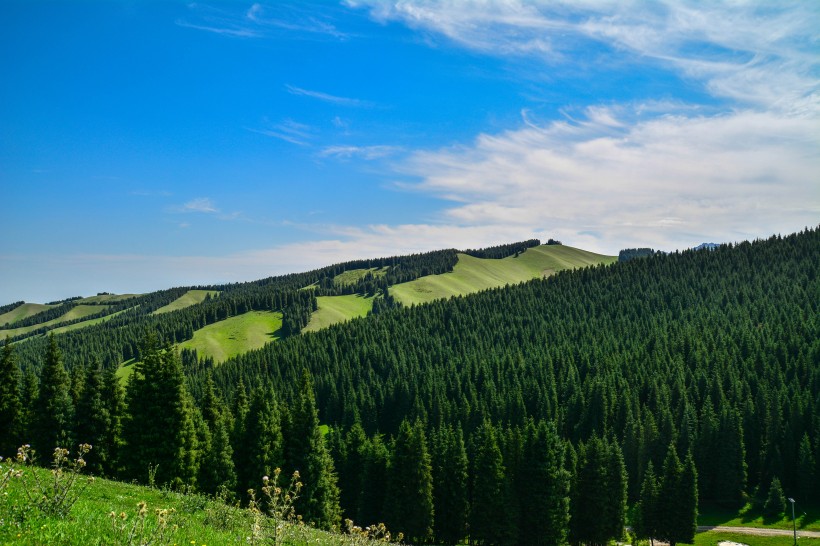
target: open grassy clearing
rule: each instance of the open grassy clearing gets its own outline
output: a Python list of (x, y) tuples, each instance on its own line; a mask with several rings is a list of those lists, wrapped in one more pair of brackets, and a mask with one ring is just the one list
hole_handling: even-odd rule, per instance
[(65, 326), (56, 328), (48, 333), (59, 334), (83, 328), (95, 325), (109, 320), (133, 308), (129, 308), (106, 316), (88, 320)]
[(346, 271), (334, 277), (333, 282), (335, 286), (343, 286), (353, 284), (365, 277), (368, 273), (372, 273), (373, 276), (377, 278), (385, 275), (388, 268), (384, 267), (382, 268), (358, 269)]
[(358, 317), (364, 317), (372, 308), (373, 298), (354, 294), (353, 295), (333, 296), (323, 296), (317, 297), (318, 310), (311, 315), (311, 319), (304, 331), (316, 331), (328, 327), (328, 326)]
[(51, 308), (56, 307), (56, 305), (49, 305), (33, 303), (25, 303), (10, 311), (0, 315), (0, 326), (7, 324), (11, 325), (15, 322), (29, 317)]
[(158, 309), (153, 312), (154, 315), (173, 311), (185, 308), (203, 302), (208, 295), (214, 297), (218, 295), (220, 291), (198, 290), (190, 290), (169, 304)]
[[(787, 512), (782, 518), (763, 517), (761, 508), (748, 504), (739, 510), (729, 510), (712, 507), (701, 507), (701, 513), (698, 518), (698, 524), (704, 526), (729, 526), (763, 528), (792, 529), (791, 509), (789, 505)], [(797, 499), (795, 510), (797, 530), (803, 530), (820, 532), (820, 505), (805, 506)]]
[(81, 303), (113, 303), (132, 298), (142, 295), (140, 294), (103, 294), (101, 295), (93, 296), (82, 298), (81, 300), (77, 300)]
[(615, 263), (618, 257), (602, 255), (562, 245), (544, 245), (528, 249), (517, 257), (512, 256), (500, 260), (476, 258), (465, 254), (459, 254), (459, 260), (452, 272), (439, 275), (426, 276), (409, 282), (396, 285), (390, 288), (391, 294), (405, 305), (424, 303), (438, 299), (467, 294), (510, 284), (516, 284), (540, 277), (548, 276), (560, 270), (577, 268), (591, 265)]
[(266, 344), (279, 338), (278, 332), (282, 325), (282, 314), (278, 312), (258, 311), (254, 311), (211, 324), (195, 332), (192, 339), (179, 344), (179, 348), (195, 349), (200, 357), (213, 357), (215, 362), (219, 363), (239, 354), (260, 348)]
[(29, 333), (45, 326), (50, 326), (73, 320), (80, 319), (84, 317), (98, 313), (103, 310), (109, 307), (106, 305), (77, 305), (65, 314), (53, 320), (29, 326), (14, 329), (0, 330), (0, 338), (11, 337)]
[[(789, 535), (779, 536), (761, 536), (737, 533), (717, 531), (709, 531), (695, 534), (694, 546), (716, 546), (722, 542), (731, 542), (753, 546), (792, 546), (794, 542), (793, 536)], [(799, 537), (799, 546), (820, 546), (820, 539), (816, 538)]]

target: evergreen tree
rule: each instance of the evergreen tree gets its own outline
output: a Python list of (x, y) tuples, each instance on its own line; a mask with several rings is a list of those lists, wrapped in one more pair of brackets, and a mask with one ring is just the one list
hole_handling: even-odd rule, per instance
[(663, 472), (659, 487), (656, 517), (657, 538), (666, 541), (672, 546), (680, 542), (691, 543), (694, 539), (694, 534), (696, 529), (698, 486), (694, 460), (690, 453), (687, 457), (686, 464), (682, 464), (678, 458), (674, 444), (670, 444), (667, 456), (664, 461)]
[(623, 454), (617, 443), (611, 442), (607, 448), (607, 460), (606, 491), (610, 500), (601, 518), (606, 522), (608, 535), (618, 541), (623, 537), (626, 521), (627, 499), (627, 476)]
[(407, 540), (414, 544), (426, 543), (432, 536), (434, 509), (431, 459), (429, 453), (422, 423), (418, 420), (412, 427), (404, 420), (395, 439), (388, 474), (388, 490), (385, 509), (389, 528), (394, 532), (402, 532)]
[(16, 449), (22, 444), (23, 407), (20, 398), (21, 374), (13, 348), (7, 337), (0, 357), (0, 456), (9, 457), (16, 453)]
[(101, 463), (101, 468), (104, 475), (111, 476), (117, 476), (120, 470), (120, 458), (122, 442), (122, 421), (125, 410), (124, 393), (114, 367), (103, 371), (103, 380), (102, 401), (108, 416), (108, 427), (104, 436), (98, 440), (98, 445), (93, 447)]
[(457, 544), (466, 534), (468, 508), (468, 460), (461, 430), (449, 426), (439, 430), (435, 437), (433, 452), (433, 458), (434, 530), (436, 540), (445, 544)]
[(319, 528), (328, 529), (340, 523), (341, 514), (337, 478), (330, 455), (324, 443), (324, 439), (319, 424), (312, 379), (306, 369), (303, 374), (299, 395), (292, 409), (291, 417), (286, 438), (287, 448), (287, 461), (293, 470), (298, 470), (304, 487), (296, 503), (296, 510), (307, 522), (315, 524)]
[(779, 517), (786, 511), (786, 499), (779, 479), (776, 476), (771, 482), (766, 500), (763, 509), (764, 515), (771, 518)]
[[(284, 467), (284, 443), (282, 431), (280, 407), (277, 403), (271, 389), (257, 388), (252, 392), (250, 405), (247, 410), (240, 409), (238, 415), (246, 414), (245, 421), (240, 425), (244, 433), (235, 445), (234, 458), (239, 493), (244, 496), (249, 489), (258, 489), (261, 485), (264, 476), (273, 476), (275, 469)], [(235, 422), (239, 423), (239, 416)]]
[(237, 480), (233, 460), (233, 451), (230, 441), (230, 427), (232, 420), (227, 409), (216, 394), (212, 379), (209, 375), (203, 395), (201, 411), (206, 428), (207, 444), (201, 447), (203, 451), (199, 469), (198, 484), (201, 491), (213, 495), (223, 488), (231, 492), (236, 488)]
[(365, 457), (359, 508), (356, 519), (360, 524), (365, 526), (383, 522), (386, 497), (388, 486), (388, 474), (389, 452), (380, 435), (376, 435), (367, 442), (365, 449)]
[(367, 455), (367, 447), (368, 441), (363, 428), (357, 421), (348, 431), (343, 439), (340, 432), (334, 431), (338, 438), (339, 447), (343, 453), (340, 458), (334, 460), (340, 461), (339, 473), (340, 500), (346, 518), (356, 521), (361, 501), (365, 462)]
[(525, 544), (552, 546), (566, 544), (569, 525), (569, 488), (570, 476), (563, 466), (564, 447), (553, 425), (541, 422), (534, 428), (530, 428), (530, 433), (526, 441), (523, 469), (523, 494), (521, 499), (520, 532), (519, 544)]
[(644, 473), (644, 477), (640, 491), (640, 498), (635, 510), (635, 516), (634, 531), (638, 539), (654, 539), (657, 535), (657, 522), (659, 518), (658, 510), (659, 496), (659, 486), (657, 478), (654, 471), (654, 467), (650, 461)]
[(720, 438), (720, 456), (711, 466), (716, 467), (713, 475), (714, 491), (714, 498), (723, 504), (733, 507), (739, 507), (743, 504), (746, 481), (746, 473), (745, 450), (741, 417), (739, 413), (729, 408), (725, 408), (721, 415), (718, 437)]
[(141, 361), (134, 364), (134, 369), (126, 388), (127, 409), (123, 423), (123, 435), (124, 447), (121, 458), (126, 476), (144, 482), (149, 479), (149, 473), (153, 471), (156, 484), (176, 486), (195, 483), (197, 458), (196, 431), (194, 417), (195, 408), (186, 391), (179, 355), (169, 347), (161, 348), (155, 336), (147, 336), (141, 349)]
[(21, 422), (20, 426), (21, 436), (21, 444), (26, 443), (34, 444), (34, 439), (36, 423), (35, 418), (37, 405), (37, 401), (39, 396), (39, 380), (33, 369), (28, 369), (23, 376), (22, 387), (20, 392), (21, 412)]
[(56, 447), (71, 448), (72, 444), (70, 431), (73, 423), (73, 409), (70, 392), (70, 379), (63, 366), (62, 355), (57, 345), (53, 335), (51, 335), (40, 380), (38, 395), (35, 405), (33, 417), (33, 439), (32, 446), (37, 452), (41, 462), (46, 463), (50, 461), (52, 452)]
[(608, 449), (605, 441), (594, 435), (588, 442), (580, 447), (575, 478), (571, 495), (571, 534), (572, 542), (580, 542), (596, 545), (606, 544), (611, 537), (613, 525), (607, 518), (608, 506), (611, 501), (608, 488), (609, 478)]
[(817, 465), (813, 453), (808, 434), (804, 434), (799, 445), (798, 456), (798, 464), (797, 473), (799, 486), (798, 490), (802, 500), (810, 502), (816, 500), (820, 494), (818, 490), (820, 486), (817, 481), (816, 470)]
[(106, 448), (106, 439), (111, 435), (112, 420), (103, 398), (104, 390), (104, 383), (102, 371), (98, 361), (84, 368), (84, 383), (76, 406), (74, 431), (78, 442), (91, 444), (94, 449), (88, 458), (88, 470), (95, 474), (102, 474), (112, 462), (110, 452)]
[(516, 526), (509, 514), (509, 506), (506, 501), (508, 485), (506, 473), (501, 451), (496, 438), (496, 431), (489, 422), (485, 422), (475, 434), (474, 438), (475, 448), (472, 482), (472, 495), (469, 518), (471, 541), (486, 546), (494, 545), (501, 546), (514, 544), (517, 536)]

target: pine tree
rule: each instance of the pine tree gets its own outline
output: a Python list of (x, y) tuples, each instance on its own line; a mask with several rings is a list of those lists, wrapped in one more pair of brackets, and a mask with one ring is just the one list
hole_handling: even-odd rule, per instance
[(726, 408), (721, 415), (718, 437), (720, 438), (720, 455), (712, 466), (716, 467), (713, 476), (715, 499), (730, 507), (739, 507), (743, 504), (746, 481), (746, 473), (745, 450), (742, 424), (740, 414), (732, 409)]
[(798, 489), (799, 493), (804, 501), (812, 501), (818, 498), (820, 485), (817, 481), (816, 470), (817, 465), (812, 450), (811, 443), (809, 439), (808, 434), (804, 433), (798, 449), (798, 466), (797, 471), (799, 488)]
[(654, 471), (654, 467), (650, 461), (644, 473), (644, 477), (640, 491), (639, 503), (636, 505), (634, 530), (638, 539), (654, 539), (657, 535), (658, 506), (659, 498), (659, 486), (657, 478)]
[(524, 472), (522, 487), (520, 535), (519, 543), (549, 546), (566, 544), (569, 525), (569, 474), (563, 467), (564, 463), (563, 459), (564, 447), (553, 425), (540, 422), (535, 428), (531, 428), (526, 443), (523, 468)]
[(41, 374), (39, 389), (33, 417), (33, 440), (32, 445), (39, 455), (41, 462), (51, 461), (51, 454), (56, 447), (71, 448), (71, 430), (73, 418), (73, 409), (70, 392), (70, 379), (63, 366), (62, 355), (52, 334), (49, 338), (49, 343), (43, 368)]
[(504, 545), (513, 544), (517, 536), (517, 529), (508, 512), (507, 493), (508, 485), (505, 467), (494, 427), (486, 421), (474, 436), (474, 465), (472, 479), (472, 495), (469, 519), (471, 540), (484, 545)]
[(98, 440), (98, 445), (93, 447), (100, 461), (103, 474), (109, 476), (118, 476), (120, 469), (120, 458), (122, 442), (122, 421), (125, 410), (124, 393), (114, 368), (109, 368), (103, 372), (103, 387), (102, 394), (103, 404), (109, 420), (105, 436)]
[(626, 521), (627, 499), (627, 476), (623, 454), (617, 443), (611, 442), (607, 448), (607, 460), (606, 491), (610, 500), (602, 516), (606, 523), (608, 535), (616, 540), (620, 540), (623, 536)]
[(365, 452), (364, 469), (362, 479), (362, 488), (358, 513), (355, 520), (364, 526), (376, 524), (384, 521), (384, 511), (388, 481), (389, 452), (380, 435), (376, 435), (365, 445)]
[(198, 480), (199, 490), (209, 494), (214, 495), (223, 488), (228, 491), (232, 491), (236, 488), (237, 480), (233, 460), (233, 452), (229, 434), (232, 421), (230, 414), (215, 392), (212, 376), (208, 375), (203, 395), (201, 412), (206, 429), (206, 445), (200, 447), (203, 451), (199, 471)]
[(150, 472), (154, 472), (154, 479), (157, 484), (178, 486), (195, 483), (198, 455), (194, 414), (196, 410), (186, 390), (179, 356), (172, 348), (160, 348), (157, 338), (149, 335), (145, 340), (141, 349), (141, 361), (135, 364), (126, 389), (127, 410), (123, 422), (123, 435), (124, 447), (121, 458), (127, 477), (144, 482), (148, 480)]
[(694, 534), (696, 529), (698, 489), (694, 458), (689, 453), (685, 464), (681, 464), (676, 452), (674, 444), (670, 444), (668, 452), (664, 462), (662, 477), (660, 481), (656, 515), (656, 523), (657, 537), (673, 546), (679, 542), (691, 543), (694, 539)]
[(571, 494), (571, 537), (573, 542), (580, 542), (597, 545), (606, 544), (611, 537), (612, 524), (606, 517), (608, 506), (610, 502), (608, 487), (608, 451), (605, 441), (593, 435), (588, 442), (580, 447), (576, 473)]
[(388, 490), (385, 509), (389, 528), (394, 532), (402, 532), (407, 540), (415, 544), (425, 543), (432, 537), (434, 509), (431, 459), (429, 453), (422, 423), (418, 422), (412, 427), (405, 420), (401, 425), (393, 447), (393, 451), (388, 472)]
[(466, 534), (468, 507), (468, 460), (461, 430), (449, 426), (439, 430), (434, 442), (433, 457), (434, 533), (437, 541), (446, 544), (457, 544)]
[(39, 396), (39, 381), (37, 376), (32, 369), (28, 369), (23, 375), (22, 386), (20, 393), (21, 411), (21, 422), (20, 426), (21, 434), (21, 444), (26, 443), (34, 443), (37, 401)]
[(110, 453), (106, 449), (105, 440), (110, 434), (110, 430), (112, 426), (111, 417), (103, 399), (104, 382), (99, 362), (95, 362), (85, 368), (83, 385), (76, 406), (74, 431), (78, 442), (91, 444), (94, 449), (88, 458), (88, 470), (95, 474), (102, 474), (111, 462)]
[(0, 456), (11, 457), (22, 443), (23, 409), (20, 398), (21, 374), (14, 349), (7, 337), (0, 358)]
[(766, 500), (763, 509), (764, 515), (771, 518), (778, 517), (784, 513), (786, 509), (786, 501), (780, 481), (776, 476), (771, 482)]
[(346, 517), (355, 521), (357, 517), (361, 501), (364, 470), (367, 453), (367, 445), (368, 441), (361, 423), (355, 422), (343, 439), (338, 431), (333, 432), (339, 436), (340, 449), (344, 451), (339, 469), (339, 482), (341, 503)]
[(287, 452), (287, 462), (293, 470), (299, 471), (304, 488), (296, 502), (296, 510), (306, 521), (324, 529), (328, 529), (340, 523), (341, 514), (337, 478), (330, 455), (324, 443), (323, 435), (320, 429), (312, 380), (309, 372), (304, 370), (298, 398), (293, 408), (286, 438)]
[(275, 469), (284, 467), (284, 443), (282, 431), (280, 408), (271, 389), (257, 388), (252, 392), (250, 406), (246, 411), (240, 411), (239, 415), (245, 412), (246, 418), (242, 425), (243, 435), (235, 445), (234, 460), (237, 477), (237, 485), (240, 495), (244, 495), (249, 489), (258, 489), (261, 485), (264, 476), (273, 476)]

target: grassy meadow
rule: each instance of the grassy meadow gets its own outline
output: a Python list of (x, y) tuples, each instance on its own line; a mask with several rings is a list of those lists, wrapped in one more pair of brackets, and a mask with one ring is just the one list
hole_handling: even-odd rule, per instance
[(328, 327), (328, 326), (358, 317), (364, 317), (372, 308), (373, 298), (366, 297), (356, 294), (351, 295), (337, 296), (321, 296), (317, 298), (318, 310), (311, 315), (311, 319), (304, 331), (316, 331)]
[[(73, 320), (80, 319), (84, 317), (98, 313), (108, 307), (107, 305), (85, 305), (79, 304), (66, 313), (52, 320), (25, 327), (5, 329), (0, 331), (0, 339), (7, 337), (13, 337), (31, 332), (43, 327), (55, 325)], [(21, 317), (15, 320), (21, 320)]]
[(278, 339), (278, 332), (282, 325), (282, 314), (278, 312), (258, 311), (253, 311), (211, 324), (195, 332), (192, 339), (179, 344), (180, 348), (195, 349), (201, 357), (212, 357), (216, 363), (222, 362), (236, 355), (259, 348), (272, 341)]
[(16, 308), (0, 315), (0, 326), (7, 324), (12, 325), (13, 323), (24, 319), (51, 308), (56, 307), (56, 305), (51, 305), (32, 303), (25, 303)]
[(517, 257), (512, 256), (501, 259), (482, 259), (463, 254), (458, 255), (459, 260), (452, 272), (439, 275), (426, 276), (409, 282), (396, 285), (390, 288), (390, 293), (404, 305), (426, 303), (434, 300), (472, 293), (491, 288), (524, 282), (535, 278), (548, 276), (558, 271), (617, 261), (617, 257), (601, 255), (567, 246), (557, 245), (543, 245), (528, 249)]
[(186, 308), (203, 302), (209, 294), (212, 297), (218, 296), (219, 292), (220, 291), (191, 289), (187, 292), (169, 304), (158, 309), (153, 312), (154, 315), (170, 312), (177, 310)]
[(349, 270), (337, 275), (333, 279), (334, 286), (344, 286), (354, 284), (361, 279), (365, 277), (369, 272), (375, 277), (381, 277), (385, 275), (388, 267), (382, 268), (358, 269)]

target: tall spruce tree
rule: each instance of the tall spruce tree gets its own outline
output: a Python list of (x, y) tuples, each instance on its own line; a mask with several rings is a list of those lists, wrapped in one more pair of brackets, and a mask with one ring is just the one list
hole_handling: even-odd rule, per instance
[(108, 427), (105, 436), (98, 440), (98, 445), (93, 447), (100, 460), (103, 474), (109, 476), (117, 476), (120, 471), (120, 458), (122, 443), (122, 421), (125, 410), (124, 394), (119, 378), (116, 374), (116, 369), (112, 367), (103, 371), (103, 381), (102, 400), (109, 419)]
[(368, 441), (365, 448), (366, 453), (364, 463), (362, 481), (362, 491), (356, 521), (365, 526), (379, 523), (384, 521), (384, 510), (388, 485), (389, 451), (381, 435), (377, 434)]
[(7, 337), (0, 355), (0, 457), (11, 457), (22, 443), (23, 409), (20, 398), (21, 378), (21, 373), (13, 347)]
[(540, 422), (536, 427), (528, 429), (531, 433), (526, 440), (523, 468), (524, 474), (522, 486), (523, 492), (520, 504), (520, 533), (519, 544), (551, 546), (566, 544), (569, 527), (569, 493), (570, 475), (564, 468), (564, 446), (557, 434), (554, 425)]
[(234, 461), (237, 474), (237, 484), (240, 495), (245, 495), (249, 489), (258, 489), (261, 485), (264, 476), (273, 476), (275, 469), (284, 467), (284, 442), (282, 430), (280, 407), (271, 388), (257, 388), (252, 392), (250, 406), (244, 410), (240, 408), (238, 416), (245, 414), (245, 419), (241, 425), (242, 431), (234, 450)]
[(70, 379), (63, 366), (62, 356), (52, 333), (49, 337), (49, 343), (41, 374), (39, 388), (33, 416), (33, 440), (32, 445), (37, 452), (42, 463), (50, 462), (53, 450), (57, 447), (72, 448), (71, 430), (73, 423), (73, 409), (70, 391)]
[(461, 429), (448, 426), (439, 430), (435, 436), (433, 444), (432, 457), (434, 508), (434, 534), (437, 542), (448, 544), (456, 544), (462, 540), (466, 534), (466, 529), (468, 510), (468, 461)]
[(91, 473), (102, 474), (111, 463), (111, 453), (107, 450), (106, 439), (110, 436), (112, 424), (111, 416), (103, 398), (104, 390), (104, 381), (100, 363), (95, 361), (83, 369), (84, 381), (76, 406), (74, 431), (78, 442), (87, 443), (93, 446), (93, 451), (88, 458), (88, 468)]
[(641, 487), (638, 502), (635, 509), (635, 514), (634, 531), (638, 539), (649, 539), (654, 545), (654, 539), (657, 535), (658, 505), (659, 499), (659, 486), (652, 462), (650, 460), (644, 474), (644, 478)]
[(694, 534), (696, 529), (698, 498), (697, 473), (692, 455), (688, 454), (685, 464), (680, 463), (674, 444), (670, 444), (667, 455), (664, 461), (662, 476), (659, 485), (656, 518), (657, 537), (673, 546), (679, 542), (691, 543), (694, 539)]
[(233, 421), (228, 410), (216, 393), (212, 378), (209, 374), (205, 387), (202, 399), (201, 409), (203, 420), (207, 430), (206, 445), (201, 447), (203, 452), (199, 469), (198, 483), (200, 491), (214, 495), (222, 489), (229, 491), (235, 490), (237, 482), (233, 459), (233, 451), (230, 441), (230, 428)]
[(434, 516), (433, 491), (431, 458), (429, 453), (422, 423), (418, 420), (412, 428), (408, 422), (404, 421), (394, 442), (388, 474), (388, 490), (385, 510), (391, 532), (402, 532), (407, 540), (415, 545), (427, 542), (432, 536)]
[(327, 530), (340, 523), (341, 511), (339, 504), (339, 493), (333, 461), (325, 445), (323, 436), (319, 423), (312, 378), (306, 369), (303, 374), (298, 397), (292, 409), (286, 437), (287, 461), (293, 470), (298, 470), (304, 487), (296, 503), (296, 510), (306, 521)]
[(518, 535), (517, 524), (510, 515), (507, 500), (509, 485), (504, 464), (495, 429), (489, 422), (485, 422), (473, 435), (474, 457), (472, 477), (472, 494), (469, 517), (470, 531), (470, 540), (478, 544), (503, 546), (515, 543)]
[(126, 388), (127, 409), (123, 423), (123, 435), (124, 447), (121, 458), (126, 476), (145, 483), (149, 478), (149, 472), (153, 472), (155, 483), (162, 485), (194, 484), (196, 475), (197, 449), (194, 416), (195, 409), (186, 390), (180, 360), (176, 351), (169, 347), (161, 348), (156, 337), (150, 334), (144, 341), (140, 351), (141, 361), (136, 363)]
[(571, 541), (595, 545), (606, 544), (612, 536), (613, 523), (609, 518), (609, 506), (611, 502), (609, 486), (609, 451), (606, 441), (594, 435), (588, 442), (580, 447), (576, 473), (571, 494)]

